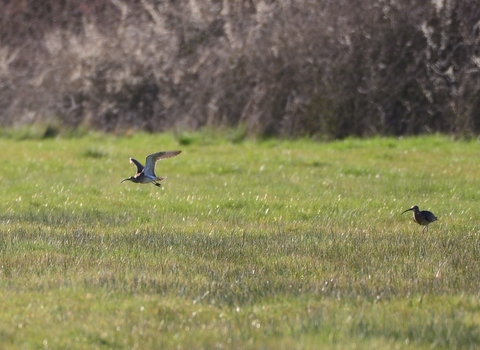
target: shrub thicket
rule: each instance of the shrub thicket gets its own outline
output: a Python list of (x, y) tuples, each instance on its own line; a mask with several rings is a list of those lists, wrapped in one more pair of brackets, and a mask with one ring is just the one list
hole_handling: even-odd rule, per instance
[(435, 131), (472, 136), (480, 132), (480, 1), (439, 0), (428, 2), (421, 0), (349, 0), (327, 1), (290, 0), (284, 1), (183, 0), (169, 1), (147, 0), (76, 1), (70, 0), (24, 0), (0, 2), (0, 123), (6, 126), (53, 120), (69, 127), (83, 126), (118, 132), (140, 129), (147, 131), (241, 125), (253, 134), (288, 136), (314, 135), (330, 138), (339, 138), (351, 135), (366, 136), (374, 134), (401, 135)]

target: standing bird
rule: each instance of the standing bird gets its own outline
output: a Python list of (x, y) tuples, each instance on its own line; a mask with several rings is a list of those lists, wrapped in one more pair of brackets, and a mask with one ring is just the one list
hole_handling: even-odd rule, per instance
[(135, 175), (125, 179), (120, 182), (122, 183), (125, 181), (131, 181), (135, 183), (142, 183), (140, 184), (152, 183), (159, 187), (162, 185), (157, 181), (161, 181), (165, 179), (165, 177), (157, 177), (155, 174), (155, 166), (157, 161), (163, 159), (170, 158), (178, 155), (182, 151), (165, 151), (152, 154), (146, 157), (145, 168), (140, 162), (130, 157), (130, 163), (135, 164), (137, 168), (137, 172)]
[(402, 214), (408, 211), (413, 211), (413, 219), (417, 224), (426, 226), (422, 229), (422, 234), (426, 229), (428, 232), (428, 225), (433, 222), (437, 220), (437, 218), (432, 212), (428, 211), (420, 211), (418, 206), (414, 205), (416, 206), (413, 206), (409, 209), (405, 210)]

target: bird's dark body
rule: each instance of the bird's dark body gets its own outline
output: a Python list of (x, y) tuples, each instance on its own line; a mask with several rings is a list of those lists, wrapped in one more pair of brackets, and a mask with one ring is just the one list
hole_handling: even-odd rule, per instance
[(428, 230), (428, 225), (433, 222), (438, 220), (436, 216), (431, 212), (426, 210), (420, 211), (418, 206), (415, 205), (408, 209), (403, 212), (402, 213), (402, 214), (408, 211), (413, 211), (413, 219), (417, 224), (425, 226), (425, 227), (422, 232), (425, 230), (429, 231)]

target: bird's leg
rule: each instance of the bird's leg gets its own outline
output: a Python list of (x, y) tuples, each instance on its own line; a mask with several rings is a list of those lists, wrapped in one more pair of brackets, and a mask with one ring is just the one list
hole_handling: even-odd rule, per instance
[(161, 184), (155, 181), (154, 180), (153, 184), (158, 187), (161, 187)]

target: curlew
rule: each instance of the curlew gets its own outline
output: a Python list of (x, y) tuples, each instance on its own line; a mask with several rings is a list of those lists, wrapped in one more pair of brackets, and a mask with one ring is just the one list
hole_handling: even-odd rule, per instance
[(139, 162), (136, 159), (130, 158), (130, 163), (135, 164), (137, 168), (137, 172), (135, 175), (125, 179), (120, 182), (122, 183), (125, 181), (131, 181), (135, 183), (142, 183), (140, 184), (152, 183), (160, 188), (161, 184), (158, 182), (165, 179), (165, 177), (157, 177), (155, 173), (155, 166), (157, 161), (160, 160), (173, 157), (178, 155), (182, 151), (164, 151), (162, 152), (155, 153), (146, 157), (145, 167)]
[(413, 219), (417, 224), (426, 226), (422, 230), (423, 233), (426, 229), (428, 232), (428, 225), (433, 222), (437, 220), (438, 220), (432, 212), (423, 210), (424, 211), (420, 211), (418, 206), (415, 205), (408, 209), (403, 212), (402, 213), (402, 214), (408, 211), (413, 211)]

